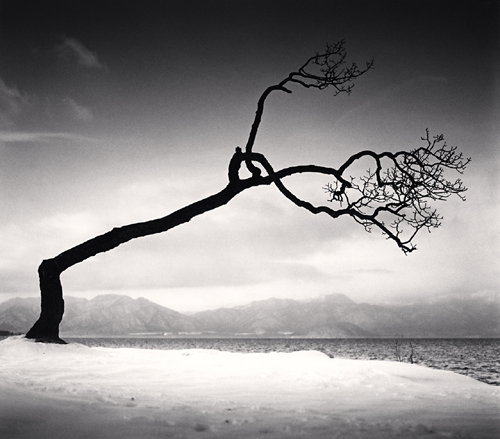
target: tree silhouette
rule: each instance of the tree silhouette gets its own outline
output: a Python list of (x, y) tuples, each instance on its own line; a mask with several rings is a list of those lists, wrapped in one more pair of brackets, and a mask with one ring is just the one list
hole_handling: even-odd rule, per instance
[[(351, 93), (354, 80), (373, 68), (373, 60), (360, 69), (356, 63), (347, 64), (345, 45), (343, 40), (327, 47), (308, 59), (298, 70), (291, 73), (279, 83), (268, 87), (259, 98), (255, 116), (245, 148), (237, 147), (229, 162), (227, 186), (217, 193), (180, 209), (162, 218), (123, 226), (91, 239), (41, 263), (38, 270), (41, 295), (41, 315), (25, 336), (38, 341), (64, 343), (59, 337), (59, 327), (64, 311), (64, 302), (60, 276), (63, 271), (99, 253), (108, 251), (135, 238), (164, 232), (189, 221), (194, 217), (227, 204), (236, 195), (253, 187), (273, 184), (290, 201), (314, 214), (324, 213), (333, 218), (348, 215), (370, 232), (375, 226), (389, 239), (394, 240), (404, 253), (409, 253), (417, 249), (411, 242), (419, 230), (439, 227), (441, 218), (436, 211), (428, 205), (429, 201), (442, 200), (454, 194), (465, 200), (463, 194), (466, 190), (460, 179), (449, 181), (445, 178), (444, 170), (457, 171), (461, 174), (470, 160), (457, 153), (456, 147), (447, 147), (442, 135), (431, 138), (428, 131), (422, 147), (408, 152), (402, 151), (398, 153), (365, 151), (357, 152), (338, 168), (313, 165), (301, 165), (275, 170), (263, 154), (253, 151), (264, 110), (265, 101), (273, 91), (292, 93), (290, 87), (295, 85), (322, 90), (333, 87), (334, 94)], [(283, 182), (284, 178), (302, 173), (323, 174), (334, 180), (324, 187), (330, 205), (317, 206), (301, 199), (288, 189)], [(368, 159), (373, 162), (373, 170), (369, 169), (365, 175), (356, 178), (348, 175), (348, 170), (356, 161)], [(239, 174), (243, 166), (251, 174), (245, 179)]]

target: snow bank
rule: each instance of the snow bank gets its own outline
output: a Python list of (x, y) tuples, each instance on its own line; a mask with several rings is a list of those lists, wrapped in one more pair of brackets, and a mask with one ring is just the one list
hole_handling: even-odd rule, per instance
[(4, 439), (17, 438), (110, 438), (285, 438), (463, 438), (500, 438), (500, 389), (451, 372), (439, 371), (406, 363), (331, 359), (322, 353), (311, 351), (288, 353), (231, 353), (212, 350), (189, 350), (167, 351), (132, 349), (91, 348), (79, 344), (51, 345), (35, 343), (19, 336), (0, 341), (0, 437)]

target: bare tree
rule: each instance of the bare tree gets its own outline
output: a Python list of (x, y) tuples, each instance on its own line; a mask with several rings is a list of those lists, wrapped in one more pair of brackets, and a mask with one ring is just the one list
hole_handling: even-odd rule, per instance
[[(347, 214), (369, 231), (375, 227), (392, 240), (406, 253), (416, 250), (411, 241), (420, 229), (440, 226), (441, 217), (428, 205), (428, 201), (443, 200), (454, 194), (462, 198), (466, 189), (458, 178), (454, 183), (445, 179), (444, 171), (448, 169), (462, 173), (469, 161), (445, 144), (441, 135), (430, 139), (428, 131), (424, 146), (413, 151), (396, 153), (364, 151), (355, 154), (338, 168), (310, 165), (301, 165), (275, 170), (263, 154), (254, 151), (254, 146), (263, 115), (265, 102), (271, 93), (276, 91), (292, 93), (291, 86), (320, 89), (332, 88), (335, 95), (342, 93), (351, 94), (354, 80), (365, 73), (373, 67), (373, 61), (368, 62), (362, 69), (355, 63), (347, 64), (345, 45), (343, 40), (327, 47), (308, 59), (297, 71), (292, 72), (280, 82), (267, 88), (260, 97), (248, 140), (244, 149), (237, 147), (229, 162), (227, 186), (217, 193), (180, 209), (162, 218), (123, 226), (91, 239), (41, 263), (38, 270), (41, 295), (41, 315), (25, 337), (45, 342), (64, 343), (59, 337), (59, 327), (64, 311), (64, 303), (60, 276), (63, 271), (99, 253), (108, 251), (135, 238), (164, 232), (187, 222), (199, 215), (227, 204), (233, 197), (252, 187), (274, 184), (283, 195), (295, 204), (315, 214), (324, 213), (335, 219)], [(331, 204), (316, 206), (301, 199), (287, 188), (283, 182), (284, 178), (302, 173), (324, 174), (334, 181), (324, 186)], [(361, 177), (355, 178), (347, 174), (350, 167), (359, 160), (368, 158), (373, 161), (374, 168)], [(244, 166), (251, 176), (244, 178), (239, 173)], [(404, 225), (413, 231), (408, 237), (404, 236)]]

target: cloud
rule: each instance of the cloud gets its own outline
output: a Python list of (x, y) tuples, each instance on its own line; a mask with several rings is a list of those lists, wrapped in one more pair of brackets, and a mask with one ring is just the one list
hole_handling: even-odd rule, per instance
[(105, 69), (105, 67), (99, 60), (96, 54), (85, 47), (82, 43), (77, 40), (73, 38), (65, 38), (62, 44), (56, 47), (61, 55), (76, 58), (76, 61), (81, 65), (88, 68)]
[(30, 100), (27, 94), (21, 93), (16, 87), (9, 87), (0, 77), (0, 127), (11, 126), (13, 125), (13, 118), (19, 115), (24, 107), (30, 105)]
[(56, 133), (44, 132), (24, 132), (4, 131), (0, 131), (0, 143), (13, 143), (36, 142), (45, 142), (50, 141), (55, 139), (66, 140), (86, 141), (90, 141), (94, 142), (98, 140), (91, 138), (68, 133), (54, 132)]
[(69, 107), (72, 114), (76, 120), (88, 123), (92, 121), (94, 118), (93, 114), (90, 108), (79, 104), (73, 99), (68, 97), (68, 98), (64, 99), (65, 104)]

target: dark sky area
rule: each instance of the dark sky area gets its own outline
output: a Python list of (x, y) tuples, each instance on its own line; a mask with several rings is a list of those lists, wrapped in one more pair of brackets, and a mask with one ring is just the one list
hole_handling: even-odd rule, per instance
[[(415, 239), (419, 250), (407, 256), (376, 232), (368, 234), (353, 221), (314, 216), (292, 205), (271, 186), (245, 192), (228, 205), (165, 234), (136, 240), (69, 269), (62, 278), (66, 294), (90, 298), (102, 292), (143, 296), (180, 311), (237, 305), (273, 296), (303, 299), (329, 293), (343, 293), (355, 300), (376, 303), (454, 294), (462, 297), (498, 291), (499, 199), (498, 195), (499, 5), (498, 1), (317, 1), (238, 0), (128, 1), (0, 1), (0, 299), (38, 295), (36, 270), (40, 261), (116, 226), (164, 216), (176, 209), (222, 189), (227, 181), (227, 165), (236, 145), (245, 145), (258, 99), (266, 87), (280, 81), (328, 43), (345, 38), (349, 59), (361, 65), (373, 58), (376, 67), (357, 80), (352, 94), (333, 97), (333, 92), (294, 88), (292, 94), (276, 93), (268, 99), (255, 150), (266, 154), (275, 167), (312, 163), (335, 167), (358, 150), (392, 151), (420, 147), (427, 127), (432, 135), (441, 134), (473, 160), (462, 178), (469, 189), (465, 204), (457, 198), (435, 205), (444, 216), (443, 227), (430, 234), (424, 232)], [(295, 187), (308, 199), (326, 202), (324, 179), (298, 179)]]

